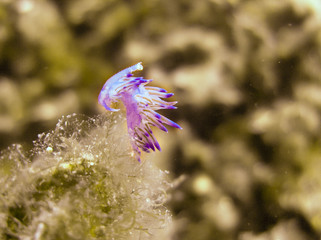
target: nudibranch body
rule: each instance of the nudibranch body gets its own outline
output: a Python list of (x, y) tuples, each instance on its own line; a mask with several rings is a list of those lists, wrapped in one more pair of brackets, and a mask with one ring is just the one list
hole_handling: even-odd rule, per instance
[(136, 158), (139, 162), (141, 153), (140, 149), (146, 152), (157, 149), (160, 151), (161, 149), (150, 127), (155, 126), (164, 131), (167, 132), (167, 130), (163, 124), (182, 129), (179, 125), (169, 119), (158, 113), (156, 111), (160, 109), (177, 109), (174, 105), (178, 102), (167, 102), (161, 99), (164, 98), (168, 98), (174, 95), (161, 88), (155, 87), (145, 86), (153, 80), (147, 80), (142, 77), (133, 77), (132, 72), (143, 69), (141, 62), (119, 72), (106, 81), (99, 95), (98, 100), (100, 104), (110, 111), (117, 111), (120, 109), (114, 109), (109, 105), (116, 101), (121, 100), (126, 107), (127, 125), (130, 141)]

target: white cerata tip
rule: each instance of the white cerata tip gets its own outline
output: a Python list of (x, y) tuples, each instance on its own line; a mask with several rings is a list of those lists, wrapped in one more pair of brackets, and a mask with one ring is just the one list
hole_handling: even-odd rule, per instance
[(143, 70), (142, 62), (140, 62), (136, 64), (136, 69), (139, 70)]

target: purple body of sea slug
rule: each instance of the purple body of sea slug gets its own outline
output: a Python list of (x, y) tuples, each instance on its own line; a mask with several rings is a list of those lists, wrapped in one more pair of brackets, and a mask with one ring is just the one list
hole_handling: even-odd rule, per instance
[(142, 77), (133, 77), (132, 72), (143, 69), (142, 63), (138, 63), (119, 72), (106, 81), (99, 95), (98, 100), (100, 104), (110, 111), (117, 111), (120, 109), (114, 109), (110, 107), (111, 103), (121, 99), (126, 108), (128, 133), (129, 133), (131, 143), (136, 159), (140, 162), (141, 149), (146, 152), (157, 149), (161, 151), (159, 144), (154, 136), (150, 126), (155, 126), (164, 131), (167, 132), (167, 130), (163, 124), (182, 129), (179, 125), (160, 114), (156, 112), (156, 110), (163, 109), (177, 109), (174, 105), (178, 102), (166, 102), (160, 98), (168, 98), (174, 95), (173, 93), (168, 93), (162, 88), (147, 86), (145, 86), (153, 80), (147, 80)]

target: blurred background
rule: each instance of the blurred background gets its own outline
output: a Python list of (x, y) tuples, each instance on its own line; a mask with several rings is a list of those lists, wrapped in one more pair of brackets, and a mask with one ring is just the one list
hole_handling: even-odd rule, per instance
[(0, 0), (0, 146), (2, 150), (15, 141), (31, 145), (39, 133), (53, 129), (61, 116), (73, 113), (82, 113), (91, 116), (104, 112), (97, 102), (99, 91), (108, 78), (120, 70), (141, 61), (145, 67), (140, 75), (154, 80), (152, 85), (161, 87), (176, 94), (170, 99), (179, 101), (177, 110), (162, 112), (184, 127), (183, 131), (173, 129), (168, 133), (155, 132), (164, 151), (143, 156), (149, 160), (155, 161), (161, 168), (170, 170), (173, 179), (184, 179), (171, 193), (168, 204), (174, 215), (173, 240), (192, 240), (228, 239), (247, 240), (320, 239), (321, 229), (321, 60), (321, 2), (317, 0), (133, 0)]

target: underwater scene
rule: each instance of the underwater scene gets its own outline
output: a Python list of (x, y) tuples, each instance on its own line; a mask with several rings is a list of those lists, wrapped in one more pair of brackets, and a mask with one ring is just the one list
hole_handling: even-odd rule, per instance
[(229, 240), (321, 240), (321, 1), (315, 0), (116, 0), (0, 0), (0, 240)]

